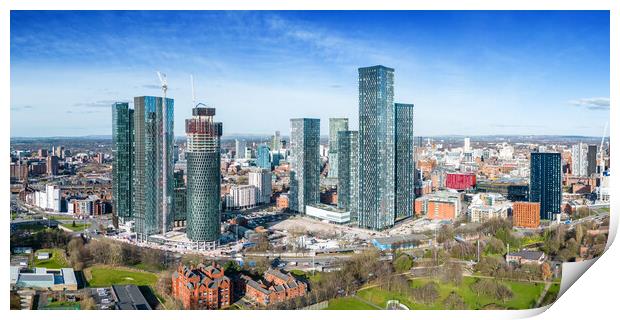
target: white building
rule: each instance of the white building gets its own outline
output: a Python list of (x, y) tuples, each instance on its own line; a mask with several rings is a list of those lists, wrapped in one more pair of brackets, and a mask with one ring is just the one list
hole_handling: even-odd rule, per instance
[(572, 152), (571, 156), (572, 160), (572, 172), (573, 176), (583, 177), (587, 176), (587, 172), (588, 162), (587, 158), (588, 152), (588, 145), (584, 143), (580, 143), (572, 146)]
[(257, 188), (252, 185), (237, 185), (231, 187), (229, 194), (225, 196), (226, 202), (226, 207), (229, 209), (241, 209), (250, 208), (256, 206), (257, 202)]
[(31, 204), (40, 208), (44, 210), (60, 212), (61, 208), (61, 198), (60, 187), (56, 185), (46, 185), (44, 189), (33, 193), (27, 196), (27, 203)]
[(509, 209), (511, 208), (511, 204), (501, 194), (493, 193), (483, 193), (481, 194), (476, 194), (472, 200), (470, 205), (468, 208), (468, 215), (470, 222), (481, 223), (494, 218), (507, 218)]
[(240, 140), (236, 139), (235, 142), (235, 158), (237, 159), (241, 159), (245, 157), (245, 153), (246, 147), (247, 144), (245, 140)]
[(249, 177), (248, 181), (249, 185), (256, 187), (257, 194), (256, 197), (258, 203), (269, 203), (271, 199), (272, 189), (272, 174), (270, 170), (266, 169), (254, 169), (249, 172)]
[(502, 146), (502, 147), (499, 152), (499, 158), (503, 160), (511, 160), (513, 159), (514, 151), (514, 147), (505, 143)]
[(343, 210), (338, 208), (334, 206), (330, 206), (322, 204), (316, 204), (312, 205), (306, 205), (306, 215), (319, 219), (323, 221), (340, 224), (344, 224), (350, 222), (350, 211)]

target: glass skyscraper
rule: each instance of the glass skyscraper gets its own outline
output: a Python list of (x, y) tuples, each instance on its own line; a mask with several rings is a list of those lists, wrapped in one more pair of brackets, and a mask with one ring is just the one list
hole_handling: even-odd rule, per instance
[(319, 203), (320, 149), (320, 119), (298, 118), (296, 119), (291, 119), (290, 166), (290, 187), (289, 208), (295, 212), (305, 213), (305, 206), (311, 204)]
[(130, 109), (128, 103), (121, 103), (117, 102), (112, 105), (112, 152), (113, 156), (112, 171), (112, 197), (114, 221), (115, 227), (118, 227), (118, 223), (125, 223), (131, 220), (133, 215), (132, 204), (132, 193), (133, 147), (134, 134), (133, 129), (134, 114), (133, 109)]
[(182, 170), (176, 170), (174, 173), (174, 192), (173, 197), (174, 205), (173, 218), (176, 226), (184, 226), (187, 218), (186, 212), (187, 210), (186, 202), (187, 204), (186, 189), (184, 171)]
[[(134, 198), (133, 209), (135, 220), (135, 228), (138, 241), (147, 241), (149, 236), (171, 230), (173, 225), (172, 212), (174, 212), (172, 198), (174, 185), (173, 180), (173, 157), (172, 153), (174, 137), (173, 130), (174, 99), (166, 98), (167, 115), (163, 114), (161, 97), (148, 96), (134, 97), (134, 173), (133, 178), (134, 182), (133, 191)], [(168, 212), (163, 213), (163, 179), (167, 179)], [(162, 150), (163, 139), (167, 139), (167, 150)], [(167, 136), (163, 137), (163, 125), (167, 125)], [(163, 165), (167, 165), (167, 176), (163, 177)]]
[(394, 225), (395, 213), (395, 183), (394, 138), (395, 134), (394, 122), (395, 118), (393, 100), (394, 69), (382, 66), (359, 68), (359, 183), (360, 189), (359, 194), (358, 223), (360, 227), (378, 230), (388, 228)]
[(257, 156), (256, 163), (258, 167), (271, 170), (270, 150), (268, 146), (266, 145), (259, 145), (257, 149)]
[(415, 173), (414, 152), (414, 143), (413, 116), (414, 104), (405, 104), (395, 103), (395, 114), (396, 118), (395, 122), (396, 168), (396, 200), (395, 207), (397, 219), (411, 217), (413, 214), (413, 207), (415, 198), (414, 189), (414, 177)]
[(185, 124), (187, 137), (186, 159), (187, 163), (187, 236), (195, 245), (195, 249), (214, 249), (219, 242), (221, 217), (220, 190), (221, 186), (220, 159), (220, 138), (222, 134), (222, 123), (214, 122), (215, 108), (195, 107), (192, 111), (192, 118), (186, 120)]
[(328, 152), (329, 165), (328, 178), (338, 178), (338, 132), (348, 130), (348, 118), (330, 118), (329, 121), (329, 154)]
[(530, 166), (530, 187), (529, 192), (530, 202), (540, 202), (540, 219), (553, 220), (553, 214), (560, 213), (560, 209), (562, 197), (561, 172), (561, 157), (560, 153), (531, 153)]
[(338, 190), (338, 207), (342, 209), (350, 211), (351, 221), (357, 221), (358, 204), (359, 198), (359, 163), (358, 159), (359, 153), (359, 135), (358, 131), (338, 131), (338, 158), (339, 166), (337, 190)]

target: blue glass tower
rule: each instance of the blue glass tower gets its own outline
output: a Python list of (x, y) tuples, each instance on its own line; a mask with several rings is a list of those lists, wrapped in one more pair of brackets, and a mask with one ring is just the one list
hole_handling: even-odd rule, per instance
[(413, 207), (415, 198), (414, 187), (414, 174), (415, 170), (414, 155), (414, 141), (413, 116), (414, 104), (407, 104), (395, 103), (395, 114), (396, 118), (395, 122), (396, 174), (396, 188), (395, 192), (396, 200), (395, 207), (397, 219), (407, 218), (413, 215)]
[(359, 192), (358, 223), (360, 227), (377, 230), (388, 228), (394, 225), (395, 215), (395, 163), (394, 159), (395, 151), (394, 139), (395, 135), (394, 121), (395, 121), (393, 98), (394, 69), (383, 66), (374, 66), (370, 67), (359, 68), (359, 121)]
[(311, 204), (319, 203), (320, 157), (320, 119), (299, 118), (297, 119), (291, 119), (291, 124), (290, 189), (289, 208), (295, 212), (305, 213), (305, 206)]
[(134, 131), (133, 133), (134, 110), (129, 108), (128, 103), (121, 103), (117, 102), (112, 105), (112, 152), (113, 156), (112, 171), (112, 197), (114, 221), (115, 226), (118, 227), (118, 223), (125, 223), (131, 220), (133, 216), (132, 203), (133, 167)]
[(257, 158), (256, 162), (258, 167), (271, 170), (270, 151), (269, 147), (266, 145), (259, 145), (257, 149)]
[(530, 187), (529, 192), (530, 202), (540, 202), (540, 218), (547, 220), (553, 219), (553, 214), (560, 213), (561, 202), (562, 198), (561, 171), (561, 157), (560, 153), (531, 153), (530, 166)]

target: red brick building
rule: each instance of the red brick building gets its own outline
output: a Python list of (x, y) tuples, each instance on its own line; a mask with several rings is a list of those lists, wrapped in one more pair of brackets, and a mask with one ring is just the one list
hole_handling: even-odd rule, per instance
[(246, 297), (264, 306), (281, 302), (298, 297), (303, 296), (307, 293), (307, 285), (303, 282), (299, 281), (289, 273), (284, 274), (281, 270), (269, 268), (264, 275), (264, 279), (256, 281), (247, 276), (241, 276), (241, 279), (246, 283), (245, 292)]
[(450, 189), (461, 190), (466, 190), (473, 189), (476, 184), (476, 175), (473, 173), (448, 173), (446, 176), (446, 187)]
[(231, 280), (224, 275), (224, 270), (214, 262), (210, 266), (205, 266), (201, 264), (196, 268), (192, 266), (188, 267), (184, 265), (180, 264), (172, 277), (172, 293), (174, 297), (180, 300), (185, 309), (219, 309), (229, 307), (232, 300)]
[(540, 203), (536, 202), (515, 202), (513, 205), (513, 226), (517, 227), (532, 228), (538, 228), (540, 225)]
[(276, 207), (279, 209), (288, 209), (289, 205), (289, 199), (287, 195), (282, 194), (276, 198)]

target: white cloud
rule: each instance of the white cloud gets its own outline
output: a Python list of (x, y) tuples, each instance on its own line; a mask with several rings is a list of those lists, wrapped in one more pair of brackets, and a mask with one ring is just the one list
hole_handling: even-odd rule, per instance
[(582, 107), (586, 108), (590, 110), (609, 110), (610, 106), (610, 99), (603, 97), (594, 97), (592, 98), (584, 98), (576, 100), (569, 101), (570, 104), (574, 106)]

